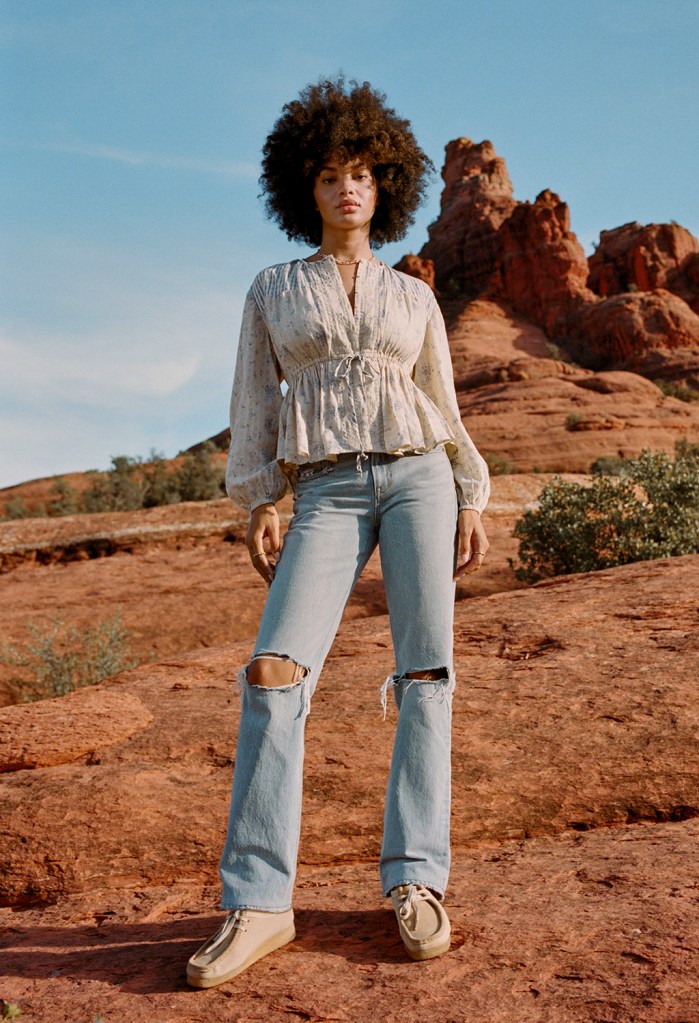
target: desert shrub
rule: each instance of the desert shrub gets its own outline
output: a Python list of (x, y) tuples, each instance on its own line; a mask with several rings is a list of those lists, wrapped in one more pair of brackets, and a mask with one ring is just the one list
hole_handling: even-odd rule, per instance
[(188, 501), (208, 500), (220, 497), (225, 494), (225, 468), (221, 465), (214, 463), (212, 456), (215, 450), (215, 446), (209, 442), (193, 452), (185, 452), (183, 464), (177, 473), (177, 483), (181, 500)]
[(660, 379), (656, 379), (653, 381), (665, 396), (673, 397), (686, 402), (699, 401), (699, 391), (687, 384), (678, 384), (671, 381)]
[(137, 662), (130, 659), (126, 634), (118, 613), (89, 627), (66, 627), (60, 617), (52, 618), (50, 625), (42, 626), (32, 622), (28, 623), (29, 638), (23, 646), (5, 645), (0, 653), (0, 661), (19, 670), (17, 676), (11, 680), (25, 702), (61, 696), (81, 687), (94, 684), (119, 672), (135, 666)]
[(91, 485), (84, 493), (81, 503), (82, 510), (89, 512), (106, 512), (130, 510), (188, 501), (210, 500), (225, 495), (225, 467), (214, 462), (212, 456), (216, 449), (214, 444), (206, 443), (193, 452), (186, 452), (183, 457), (183, 463), (178, 469), (169, 470), (163, 456), (152, 450), (148, 460), (123, 456), (112, 457), (112, 468), (105, 474), (94, 473)]
[(29, 508), (22, 496), (6, 500), (3, 518), (5, 520), (10, 520), (35, 517), (43, 517), (47, 514), (45, 505), (41, 502), (33, 509)]
[(580, 422), (584, 419), (583, 415), (579, 413), (572, 413), (567, 416), (565, 423), (566, 430), (575, 430)]
[(81, 500), (77, 490), (61, 476), (55, 478), (51, 490), (51, 501), (48, 510), (49, 514), (53, 516), (59, 516), (77, 514), (81, 509)]
[(548, 358), (566, 363), (572, 367), (580, 368), (578, 364), (572, 358), (565, 348), (555, 341), (546, 341), (545, 348)]
[(598, 457), (590, 466), (590, 472), (594, 475), (619, 476), (623, 474), (625, 466), (627, 465), (627, 460), (620, 456), (612, 455)]
[(86, 512), (109, 512), (135, 510), (143, 507), (143, 501), (147, 488), (147, 482), (140, 471), (141, 460), (123, 455), (111, 457), (112, 467), (106, 474), (92, 473), (93, 480), (90, 486), (83, 494), (82, 505)]
[(505, 456), (501, 456), (495, 453), (487, 452), (484, 455), (491, 476), (502, 475), (516, 473), (520, 471), (516, 465), (509, 459)]
[[(176, 469), (169, 469), (163, 455), (152, 450), (147, 460), (121, 455), (111, 457), (111, 469), (106, 472), (89, 472), (90, 484), (82, 494), (61, 477), (55, 477), (52, 487), (48, 514), (58, 516), (87, 512), (118, 512), (188, 501), (195, 501), (215, 499), (225, 495), (225, 467), (211, 457), (218, 451), (215, 443), (208, 441), (183, 454), (183, 463)], [(20, 496), (6, 502), (3, 519), (15, 519), (47, 514), (46, 508), (41, 504), (36, 510), (31, 510)]]
[(152, 451), (149, 460), (141, 466), (141, 469), (146, 486), (142, 501), (142, 507), (152, 507), (177, 503), (182, 500), (177, 473), (169, 470), (162, 454)]
[(517, 579), (531, 583), (548, 576), (597, 570), (637, 561), (699, 552), (699, 445), (679, 442), (675, 459), (663, 452), (644, 451), (638, 458), (626, 462), (621, 476), (598, 475), (586, 486), (556, 478), (541, 491), (538, 510), (528, 510), (515, 526), (514, 535), (519, 541), (520, 566), (516, 570)]

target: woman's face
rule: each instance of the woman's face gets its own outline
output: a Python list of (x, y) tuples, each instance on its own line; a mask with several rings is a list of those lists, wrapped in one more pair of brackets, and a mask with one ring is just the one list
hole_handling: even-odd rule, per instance
[(314, 198), (324, 224), (334, 229), (353, 229), (368, 227), (376, 207), (378, 195), (376, 182), (370, 169), (359, 160), (344, 165), (330, 156), (315, 177), (313, 192)]

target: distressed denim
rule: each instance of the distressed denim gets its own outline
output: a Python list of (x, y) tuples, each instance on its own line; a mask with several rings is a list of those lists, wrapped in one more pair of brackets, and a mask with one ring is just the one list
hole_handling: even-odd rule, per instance
[[(380, 872), (384, 895), (398, 884), (419, 882), (443, 897), (449, 873), (450, 758), (451, 710), (453, 687), (453, 612), (457, 501), (450, 462), (443, 446), (427, 454), (402, 456), (379, 454), (341, 456), (337, 462), (325, 461), (300, 468), (293, 514), (266, 602), (253, 656), (271, 654), (295, 661), (306, 673), (297, 683), (274, 688), (249, 684), (244, 668), (240, 676), (242, 701), (228, 833), (219, 868), (223, 884), (222, 909), (246, 908), (280, 912), (290, 908), (296, 868), (301, 812), (305, 721), (318, 678), (351, 591), (375, 547), (379, 547), (395, 655), (395, 672), (381, 686), (384, 708), (388, 689), (392, 689), (399, 712), (386, 798)], [(409, 679), (407, 674), (440, 669), (444, 677), (434, 681)]]

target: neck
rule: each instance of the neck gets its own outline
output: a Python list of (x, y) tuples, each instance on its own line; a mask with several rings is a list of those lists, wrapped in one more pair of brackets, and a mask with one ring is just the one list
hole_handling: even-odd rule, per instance
[(339, 259), (351, 261), (371, 258), (372, 254), (370, 243), (369, 232), (337, 232), (324, 229), (320, 249), (323, 254), (332, 255)]

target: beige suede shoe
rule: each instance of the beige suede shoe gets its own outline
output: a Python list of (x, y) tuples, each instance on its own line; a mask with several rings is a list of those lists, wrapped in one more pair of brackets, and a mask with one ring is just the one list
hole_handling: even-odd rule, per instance
[(409, 956), (415, 960), (426, 960), (440, 955), (448, 951), (450, 946), (450, 923), (442, 904), (427, 888), (418, 884), (405, 884), (391, 890), (391, 899), (398, 921), (400, 934)]
[(235, 977), (260, 958), (293, 940), (295, 936), (293, 910), (277, 913), (243, 909), (230, 912), (219, 930), (190, 958), (187, 968), (187, 980), (190, 985), (199, 988), (213, 987)]

